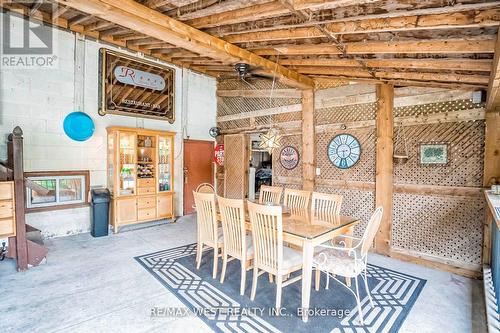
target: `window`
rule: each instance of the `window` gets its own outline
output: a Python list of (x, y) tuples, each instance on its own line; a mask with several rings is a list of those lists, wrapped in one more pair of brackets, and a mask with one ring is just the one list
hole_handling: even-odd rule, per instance
[(50, 172), (32, 172), (24, 174), (28, 180), (26, 191), (27, 200), (26, 201), (27, 211), (35, 211), (68, 208), (88, 204), (87, 197), (89, 186), (89, 171), (52, 171)]

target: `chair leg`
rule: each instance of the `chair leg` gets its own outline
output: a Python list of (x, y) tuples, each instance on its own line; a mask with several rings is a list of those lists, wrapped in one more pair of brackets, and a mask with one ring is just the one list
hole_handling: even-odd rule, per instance
[(246, 267), (244, 262), (242, 262), (241, 265), (241, 276), (240, 291), (240, 295), (244, 295), (246, 282)]
[(351, 278), (346, 278), (348, 277), (345, 278), (346, 284), (348, 287), (351, 287)]
[(372, 298), (371, 293), (369, 289), (367, 281), (367, 276), (366, 269), (365, 267), (364, 274), (364, 283), (367, 294), (368, 295), (371, 307), (374, 308), (374, 304)]
[(223, 263), (221, 277), (220, 282), (223, 283), (225, 278), (226, 269), (228, 258), (228, 257), (224, 250), (223, 259)]
[(273, 283), (273, 276), (270, 272), (268, 275), (269, 275), (269, 282), (272, 283)]
[(316, 269), (315, 282), (315, 290), (318, 291), (319, 291), (320, 287), (320, 285), (321, 271), (318, 269)]
[(279, 310), (281, 306), (282, 287), (283, 277), (283, 276), (279, 274), (277, 275), (276, 276), (276, 285), (277, 289), (276, 294), (276, 313), (279, 313)]
[(356, 295), (357, 306), (360, 320), (360, 324), (363, 325), (364, 325), (363, 315), (360, 300), (359, 292), (358, 279), (356, 275), (355, 279)]
[(197, 246), (196, 263), (197, 266), (195, 267), (198, 269), (200, 268), (202, 256), (203, 248), (203, 243), (198, 243)]
[(214, 248), (214, 255), (213, 272), (213, 279), (215, 279), (217, 275), (218, 259), (218, 248)]
[(253, 301), (255, 298), (256, 291), (258, 278), (258, 268), (254, 267), (253, 272), (253, 279), (252, 283), (251, 298), (249, 298)]
[(329, 290), (330, 275), (328, 274), (326, 274), (327, 280), (326, 284), (326, 288), (324, 289)]

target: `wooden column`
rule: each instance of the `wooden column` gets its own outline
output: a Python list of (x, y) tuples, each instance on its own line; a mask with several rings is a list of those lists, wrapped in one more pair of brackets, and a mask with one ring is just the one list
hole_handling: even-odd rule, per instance
[[(485, 122), (486, 126), (485, 135), (484, 171), (483, 181), (483, 185), (487, 187), (491, 186), (491, 183), (494, 177), (500, 182), (500, 112), (487, 112)], [(490, 264), (491, 258), (491, 239), (493, 218), (487, 206), (486, 218), (484, 223), (483, 256), (483, 264)], [(495, 105), (492, 106), (494, 109)]]
[(378, 253), (389, 255), (390, 251), (393, 202), (393, 118), (394, 90), (393, 85), (381, 84), (377, 86), (377, 92), (378, 108), (376, 122), (377, 141), (376, 148), (376, 207), (382, 206), (384, 211), (379, 231), (375, 240), (375, 248)]
[(23, 159), (23, 133), (21, 128), (18, 126), (13, 129), (12, 137), (14, 176), (15, 206), (16, 230), (16, 242), (17, 264), (18, 271), (24, 271), (28, 269), (28, 260), (26, 236), (25, 213), (25, 191), (24, 182)]
[(302, 90), (302, 157), (303, 179), (303, 189), (311, 191), (314, 190), (315, 178), (315, 153), (316, 155), (315, 143), (314, 108), (314, 90), (312, 89)]

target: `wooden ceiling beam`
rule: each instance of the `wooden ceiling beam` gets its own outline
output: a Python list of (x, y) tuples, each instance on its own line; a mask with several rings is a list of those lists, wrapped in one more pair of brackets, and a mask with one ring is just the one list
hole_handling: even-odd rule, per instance
[(59, 3), (89, 14), (121, 25), (128, 28), (196, 53), (223, 61), (240, 62), (245, 62), (251, 65), (274, 71), (279, 78), (291, 86), (302, 88), (313, 87), (313, 81), (309, 78), (250, 52), (205, 33), (131, 0), (55, 0)]
[(215, 14), (186, 21), (187, 24), (196, 28), (207, 28), (230, 24), (245, 22), (255, 20), (289, 14), (289, 10), (278, 1), (273, 1), (271, 2), (265, 3), (239, 9), (221, 12)]
[[(332, 23), (324, 25), (324, 28), (328, 29), (330, 33), (335, 35), (342, 34), (372, 33), (385, 32), (458, 28), (476, 28), (492, 26), (498, 26), (500, 19), (500, 8), (495, 8), (482, 11), (470, 10), (466, 12), (409, 16), (389, 18), (381, 18)], [(274, 30), (258, 32), (252, 32), (230, 35), (223, 38), (231, 43), (257, 42), (279, 40), (287, 40), (324, 37), (324, 33), (316, 27), (310, 27), (286, 28)]]
[[(408, 59), (393, 58), (391, 59), (363, 59), (367, 66), (371, 68), (389, 68), (412, 69), (445, 70), (482, 71), (487, 72), (491, 71), (492, 60), (488, 59), (482, 59), (478, 60), (472, 59)], [(333, 67), (337, 66), (346, 67), (359, 67), (359, 63), (353, 59), (280, 59), (280, 64), (286, 66), (328, 66)]]
[[(273, 0), (248, 0), (244, 1), (238, 0), (227, 0), (221, 3), (220, 0), (214, 0), (213, 4), (199, 10), (197, 10), (177, 16), (177, 19), (183, 21), (195, 19), (212, 15), (233, 10), (238, 10), (243, 8), (267, 3)], [(167, 13), (167, 15), (172, 16), (169, 14), (175, 14), (176, 10), (175, 9)], [(200, 6), (205, 4), (201, 3)], [(202, 2), (206, 2), (205, 0)]]
[(495, 52), (493, 62), (491, 68), (491, 72), (488, 84), (487, 94), (486, 109), (488, 112), (495, 111), (497, 107), (500, 107), (500, 34), (499, 32), (495, 46)]
[[(475, 85), (479, 87), (483, 87), (487, 86), (489, 77), (484, 75), (468, 75), (448, 73), (420, 72), (400, 72), (378, 71), (375, 73), (376, 77), (383, 80), (390, 79), (397, 80), (420, 81), (448, 82), (453, 83), (461, 83)], [(318, 75), (333, 75), (345, 77), (370, 78), (369, 74), (362, 70), (349, 68), (327, 67), (305, 67), (297, 67), (296, 70), (300, 73)]]
[[(457, 53), (461, 54), (476, 53), (493, 53), (495, 46), (495, 39), (448, 39), (430, 40), (408, 41), (370, 42), (366, 42), (346, 43), (346, 54), (394, 54), (398, 53), (415, 54), (452, 54)], [(278, 45), (252, 49), (252, 52), (259, 55), (307, 55), (330, 54), (341, 54), (337, 47), (330, 44), (304, 44), (300, 45)]]

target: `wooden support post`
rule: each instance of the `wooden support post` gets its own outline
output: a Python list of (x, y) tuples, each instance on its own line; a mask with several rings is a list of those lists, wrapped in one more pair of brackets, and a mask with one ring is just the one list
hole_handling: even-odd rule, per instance
[(375, 241), (375, 248), (378, 253), (389, 255), (390, 251), (393, 202), (393, 115), (394, 93), (394, 86), (386, 84), (379, 84), (377, 88), (378, 111), (376, 121), (377, 142), (376, 147), (376, 207), (382, 206), (384, 210), (380, 228)]
[[(485, 123), (486, 124), (485, 137), (484, 169), (483, 184), (485, 187), (489, 187), (495, 177), (500, 182), (500, 112), (487, 112)], [(483, 246), (483, 264), (490, 264), (491, 258), (491, 245), (492, 223), (493, 219), (488, 209), (487, 211), (484, 225)], [(491, 105), (492, 109), (495, 109), (495, 105)]]
[(16, 225), (16, 241), (17, 267), (18, 271), (25, 271), (28, 267), (28, 260), (25, 219), (25, 195), (23, 163), (23, 133), (21, 128), (18, 126), (14, 128), (12, 135), (13, 158), (14, 174), (15, 209)]
[(314, 190), (315, 178), (315, 137), (314, 114), (314, 93), (313, 89), (302, 90), (302, 157), (303, 179), (303, 189), (311, 191)]

